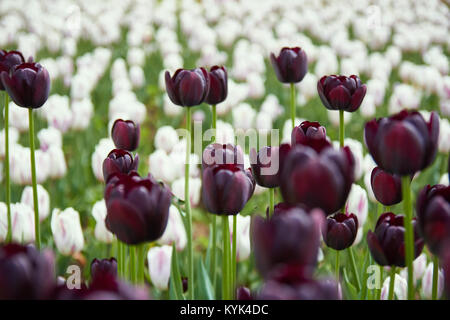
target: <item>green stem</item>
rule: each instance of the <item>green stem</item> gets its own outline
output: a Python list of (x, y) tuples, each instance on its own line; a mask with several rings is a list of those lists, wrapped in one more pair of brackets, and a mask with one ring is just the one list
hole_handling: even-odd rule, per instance
[(136, 260), (136, 246), (132, 245), (129, 246), (130, 252), (130, 268), (129, 272), (132, 285), (137, 283)]
[(144, 284), (144, 275), (145, 255), (145, 244), (142, 244), (137, 246), (137, 283), (140, 284)]
[(438, 280), (439, 264), (439, 260), (437, 256), (435, 256), (437, 255), (433, 256), (433, 273), (432, 292), (432, 300), (437, 300), (438, 290)]
[(269, 188), (269, 216), (271, 216), (273, 214), (274, 210), (274, 193), (275, 189), (273, 188)]
[(33, 195), (34, 211), (35, 233), (35, 240), (36, 247), (39, 251), (41, 247), (40, 234), (40, 228), (39, 213), (38, 200), (37, 187), (36, 176), (35, 153), (34, 129), (33, 109), (29, 107), (29, 131), (30, 149), (31, 167), (32, 179)]
[(406, 265), (408, 269), (408, 277), (407, 281), (408, 285), (408, 299), (413, 301), (414, 297), (413, 269), (414, 249), (414, 238), (412, 226), (412, 208), (411, 201), (410, 180), (410, 176), (402, 176), (402, 185), (403, 201), (405, 216), (404, 220), (405, 236), (405, 249)]
[(223, 251), (222, 264), (223, 262), (222, 271), (222, 300), (228, 300), (229, 288), (229, 269), (230, 249), (229, 226), (228, 220), (228, 216), (224, 214), (222, 221), (222, 225), (223, 247)]
[(231, 272), (232, 276), (231, 281), (231, 287), (230, 298), (234, 298), (236, 290), (237, 276), (237, 224), (237, 215), (233, 215), (233, 229), (232, 250), (232, 255), (231, 260), (232, 258), (231, 264), (232, 268)]
[[(217, 245), (217, 218), (215, 214), (213, 214), (212, 217), (212, 246), (210, 270), (210, 275), (211, 277), (214, 290), (216, 289), (216, 267)], [(212, 105), (212, 127), (214, 130), (214, 138), (213, 142), (217, 141), (216, 140), (216, 121), (217, 117), (216, 110), (216, 105)]]
[[(185, 208), (187, 220), (188, 261), (188, 278), (189, 283), (193, 284), (195, 283), (194, 278), (193, 255), (193, 248), (192, 225), (192, 220), (190, 200), (189, 185), (190, 158), (191, 146), (191, 122), (192, 112), (190, 106), (186, 108), (186, 128), (187, 132), (186, 143), (185, 175)], [(188, 285), (188, 300), (194, 300), (194, 285)]]
[(344, 145), (345, 127), (344, 126), (344, 112), (343, 110), (339, 110), (339, 137), (340, 147), (342, 148)]
[[(213, 105), (211, 106), (212, 110), (212, 127), (215, 131), (216, 127), (217, 116), (216, 109), (216, 105)], [(218, 139), (216, 139), (216, 134), (214, 131), (214, 138), (213, 142), (214, 142)]]
[(349, 247), (347, 251), (349, 255), (349, 257), (351, 261), (352, 269), (356, 282), (356, 288), (358, 292), (360, 291), (361, 287), (361, 285), (358, 272), (357, 269), (353, 251), (353, 247)]
[(117, 238), (116, 241), (116, 245), (117, 255), (117, 259), (118, 273), (119, 277), (121, 277), (123, 276), (122, 269), (123, 271), (122, 264), (122, 259), (123, 261), (122, 255), (121, 244), (119, 240)]
[(390, 282), (389, 289), (388, 300), (393, 300), (394, 296), (394, 288), (396, 273), (396, 268), (395, 266), (391, 266), (390, 277)]
[(340, 262), (339, 261), (340, 255), (340, 251), (336, 250), (336, 254), (335, 267), (335, 276), (338, 283), (340, 278), (339, 271), (339, 266)]
[(5, 173), (6, 189), (6, 194), (7, 216), (7, 221), (8, 225), (6, 241), (7, 243), (11, 242), (12, 236), (11, 210), (11, 200), (10, 177), (10, 171), (9, 148), (9, 97), (6, 91), (4, 93), (5, 100), (4, 98), (5, 108), (5, 163), (5, 167), (6, 175)]
[(291, 97), (290, 96), (291, 100), (291, 114), (292, 130), (295, 126), (296, 108), (295, 96), (296, 96), (295, 86), (294, 83), (291, 83), (291, 93), (290, 91)]

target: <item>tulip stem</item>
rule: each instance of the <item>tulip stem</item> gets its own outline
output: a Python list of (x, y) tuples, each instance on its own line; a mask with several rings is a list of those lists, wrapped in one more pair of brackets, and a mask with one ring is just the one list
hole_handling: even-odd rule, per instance
[(433, 273), (432, 292), (432, 300), (437, 300), (438, 290), (438, 280), (439, 264), (439, 260), (437, 256), (435, 254), (433, 257)]
[[(212, 250), (211, 254), (210, 275), (211, 277), (214, 290), (216, 289), (216, 266), (217, 244), (217, 218), (215, 214), (213, 214), (212, 217)], [(216, 140), (216, 120), (217, 116), (216, 111), (216, 105), (212, 105), (212, 127), (214, 130), (214, 138), (213, 142), (217, 141)]]
[(413, 269), (414, 249), (414, 238), (412, 224), (412, 210), (411, 201), (410, 180), (410, 176), (402, 176), (402, 185), (403, 201), (405, 216), (404, 222), (405, 234), (405, 249), (406, 265), (408, 269), (408, 277), (407, 281), (408, 285), (408, 299), (413, 301), (414, 297)]
[(6, 241), (7, 243), (11, 242), (12, 236), (11, 210), (11, 203), (10, 205), (11, 200), (10, 177), (10, 171), (9, 148), (9, 97), (6, 91), (4, 92), (5, 114), (5, 166), (6, 194), (7, 216), (7, 221), (8, 225)]
[(229, 300), (229, 269), (230, 249), (229, 226), (228, 220), (228, 216), (224, 214), (222, 221), (222, 225), (223, 247), (223, 254), (222, 261), (223, 265), (222, 270), (222, 300)]
[(129, 272), (132, 285), (137, 283), (136, 260), (136, 246), (131, 246), (131, 245), (129, 246), (130, 252), (130, 268)]
[(356, 282), (356, 288), (358, 292), (361, 290), (361, 285), (358, 272), (357, 269), (354, 255), (352, 246), (351, 248), (350, 246), (347, 251), (351, 262), (352, 268)]
[(145, 253), (145, 244), (141, 244), (137, 246), (137, 283), (139, 284), (143, 284), (144, 282), (144, 277)]
[(116, 238), (117, 248), (117, 257), (118, 273), (120, 277), (123, 277), (123, 264), (122, 266), (123, 261), (122, 250), (122, 246), (121, 242), (117, 239)]
[(396, 268), (395, 266), (391, 266), (390, 277), (390, 282), (389, 289), (388, 300), (393, 300), (394, 296), (394, 289), (396, 273)]
[[(194, 279), (193, 256), (193, 248), (192, 225), (192, 219), (190, 203), (190, 197), (189, 186), (190, 176), (189, 172), (190, 168), (191, 137), (191, 121), (192, 113), (190, 107), (186, 107), (186, 128), (187, 132), (186, 143), (185, 175), (185, 209), (187, 218), (188, 254), (188, 278), (189, 283), (193, 284), (195, 283)], [(188, 300), (194, 300), (194, 285), (188, 285)]]
[(290, 84), (291, 88), (291, 110), (291, 114), (292, 130), (295, 126), (296, 110), (296, 105), (295, 98), (296, 94), (294, 82)]
[(343, 148), (344, 146), (345, 126), (344, 128), (344, 112), (343, 110), (339, 110), (339, 138), (340, 148)]
[(235, 295), (236, 290), (237, 276), (237, 224), (237, 215), (233, 215), (233, 230), (232, 251), (232, 264), (231, 262), (232, 269), (231, 271), (232, 277), (231, 289), (230, 296), (233, 300)]
[(39, 251), (41, 247), (40, 234), (39, 210), (38, 204), (38, 200), (37, 187), (36, 176), (35, 153), (34, 129), (33, 108), (29, 108), (29, 137), (30, 149), (31, 169), (32, 179), (33, 197), (34, 211), (35, 233), (35, 240), (36, 247)]
[(339, 262), (340, 255), (340, 251), (336, 250), (336, 254), (335, 271), (336, 280), (337, 282), (341, 281), (339, 279), (340, 277), (339, 272), (339, 268), (340, 260)]
[(274, 188), (269, 188), (269, 216), (271, 216), (273, 214), (274, 210), (274, 190), (275, 192)]

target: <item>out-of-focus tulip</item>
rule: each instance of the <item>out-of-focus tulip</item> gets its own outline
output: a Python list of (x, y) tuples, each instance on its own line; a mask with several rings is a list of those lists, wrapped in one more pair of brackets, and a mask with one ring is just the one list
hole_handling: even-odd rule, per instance
[(135, 244), (154, 241), (161, 237), (164, 232), (167, 225), (171, 200), (171, 193), (167, 188), (155, 181), (151, 175), (145, 178), (141, 178), (137, 173), (132, 173), (128, 175), (118, 173), (113, 176), (106, 188), (105, 193), (105, 200), (107, 208), (107, 215), (105, 221), (107, 229), (117, 236), (118, 239), (128, 244)]
[(255, 182), (250, 169), (244, 170), (237, 164), (220, 164), (207, 167), (203, 170), (202, 179), (202, 200), (208, 212), (220, 215), (235, 215), (240, 212), (253, 194), (255, 187)]
[[(50, 212), (50, 198), (48, 193), (42, 185), (37, 185), (38, 200), (39, 210), (39, 214), (40, 222), (47, 218)], [(21, 203), (26, 204), (34, 210), (33, 191), (31, 186), (26, 186), (23, 191), (21, 198)]]
[(148, 263), (150, 279), (155, 287), (161, 290), (167, 290), (170, 276), (171, 268), (172, 246), (165, 245), (160, 247), (153, 247), (149, 250), (148, 255)]
[(113, 275), (115, 278), (117, 275), (117, 262), (115, 258), (103, 259), (100, 260), (96, 258), (94, 259), (93, 259), (90, 266), (91, 278), (95, 278), (106, 273)]
[(398, 203), (402, 201), (401, 177), (397, 175), (389, 173), (378, 167), (375, 167), (371, 174), (371, 186), (374, 194), (377, 200), (382, 204), (386, 206), (390, 206)]
[(308, 60), (305, 51), (298, 47), (291, 48), (283, 47), (277, 57), (271, 52), (270, 59), (276, 75), (279, 81), (283, 83), (296, 83), (302, 81), (307, 72), (308, 66)]
[(21, 243), (32, 243), (35, 239), (35, 230), (34, 215), (34, 211), (31, 207), (26, 204), (22, 203), (11, 204), (11, 210), (12, 232), (12, 238), (14, 242)]
[(165, 76), (166, 90), (169, 97), (174, 104), (184, 107), (189, 107), (198, 105), (205, 101), (208, 95), (210, 88), (210, 77), (208, 72), (203, 68), (197, 68), (192, 70), (178, 69), (171, 78), (169, 71), (166, 71)]
[[(237, 261), (242, 261), (247, 259), (250, 255), (251, 250), (250, 245), (250, 232), (251, 216), (243, 216), (239, 214), (235, 217), (237, 217), (236, 247), (236, 251)], [(230, 215), (229, 220), (229, 225), (230, 239), (234, 238), (233, 237), (233, 219)]]
[(251, 227), (251, 233), (252, 245), (258, 269), (263, 276), (267, 277), (271, 271), (285, 264), (294, 264), (305, 268), (306, 272), (310, 272), (316, 264), (320, 240), (320, 230), (315, 225), (313, 218), (309, 215), (303, 209), (283, 203), (276, 205), (273, 215), (270, 218), (266, 219), (256, 215), (252, 218)]
[(256, 181), (260, 186), (268, 188), (274, 188), (279, 186), (280, 170), (280, 163), (283, 159), (283, 155), (280, 156), (279, 150), (279, 146), (267, 146), (260, 149), (257, 154), (255, 149), (251, 149), (250, 156), (251, 166), (253, 175)]
[(170, 153), (174, 147), (179, 141), (178, 135), (176, 131), (173, 127), (169, 126), (163, 126), (159, 128), (158, 129), (155, 135), (154, 140), (155, 147), (158, 149), (163, 149), (166, 153)]
[(112, 243), (114, 236), (106, 227), (105, 223), (105, 219), (107, 214), (107, 210), (105, 202), (103, 198), (102, 200), (96, 202), (92, 209), (92, 215), (95, 219), (96, 223), (94, 231), (95, 238), (100, 241), (106, 243)]
[(213, 66), (210, 70), (209, 74), (210, 82), (210, 87), (209, 92), (206, 98), (205, 102), (211, 105), (215, 105), (221, 103), (226, 99), (228, 92), (228, 82), (227, 71), (224, 66)]
[(332, 75), (330, 76), (324, 76), (317, 82), (317, 89), (322, 102), (325, 107), (330, 110), (341, 110), (349, 112), (354, 112), (359, 108), (363, 100), (367, 90), (366, 85), (362, 84), (360, 79), (356, 75), (352, 75), (349, 77)]
[(421, 191), (418, 196), (416, 206), (418, 225), (419, 230), (431, 252), (436, 255), (439, 255), (447, 241), (450, 241), (450, 186), (438, 185), (433, 186), (427, 185)]
[(185, 247), (187, 243), (187, 237), (186, 232), (183, 221), (180, 213), (175, 205), (171, 205), (169, 209), (169, 216), (167, 226), (163, 234), (159, 240), (158, 238), (158, 243), (165, 245), (170, 245), (174, 242), (177, 250), (178, 251), (182, 251)]
[(366, 190), (357, 184), (353, 184), (346, 203), (345, 206), (345, 213), (347, 214), (351, 213), (355, 214), (358, 219), (358, 226), (359, 228), (363, 227), (367, 219), (369, 207), (368, 202), (367, 194)]
[(331, 145), (327, 140), (326, 131), (325, 127), (321, 126), (319, 122), (304, 121), (298, 126), (294, 127), (291, 136), (291, 146), (294, 146), (298, 144), (304, 145), (308, 145), (313, 146), (311, 145), (317, 144), (321, 148), (327, 147)]
[(103, 162), (110, 152), (112, 150), (115, 148), (114, 144), (112, 140), (108, 138), (102, 138), (96, 146), (94, 151), (91, 157), (91, 165), (94, 175), (98, 181), (104, 182), (103, 171)]
[(51, 226), (54, 241), (59, 252), (64, 255), (71, 255), (80, 252), (84, 246), (84, 241), (83, 232), (81, 227), (79, 213), (72, 208), (68, 208), (62, 211), (59, 209), (54, 209), (52, 213)]
[(139, 161), (139, 157), (137, 154), (134, 159), (131, 153), (125, 150), (121, 149), (115, 149), (110, 152), (106, 158), (103, 163), (103, 169), (104, 181), (108, 182), (109, 178), (115, 173), (122, 173), (126, 174), (137, 170)]
[[(424, 273), (421, 283), (422, 285), (421, 290), (422, 294), (425, 299), (431, 299), (432, 297), (433, 281), (433, 264), (429, 263)], [(444, 275), (442, 269), (439, 269), (438, 274), (437, 293), (437, 297), (439, 300), (442, 296), (444, 287)]]
[[(385, 266), (390, 266), (405, 267), (405, 245), (404, 236), (405, 232), (404, 225), (404, 215), (396, 215), (391, 212), (386, 212), (381, 215), (378, 220), (376, 225), (375, 232), (369, 231), (367, 235), (367, 240), (370, 252), (375, 261), (380, 265)], [(417, 228), (417, 224), (415, 219), (413, 219), (414, 239), (414, 259), (419, 256), (423, 248), (423, 239), (418, 235)]]
[(244, 301), (249, 300), (253, 300), (253, 298), (250, 289), (242, 286), (237, 289), (236, 296), (237, 300)]
[(39, 252), (32, 246), (24, 246), (16, 244), (7, 244), (0, 247), (0, 299), (5, 300), (9, 300), (48, 299), (55, 285), (54, 264), (51, 254), (47, 252)]
[(31, 62), (29, 63), (23, 63), (14, 67), (9, 75), (6, 71), (1, 72), (0, 77), (6, 90), (11, 98), (18, 106), (26, 108), (39, 108), (47, 101), (50, 90), (50, 78), (47, 70), (38, 63)]
[[(425, 253), (421, 253), (413, 262), (413, 267), (414, 271), (413, 276), (413, 281), (416, 282), (422, 278), (426, 269), (427, 265), (427, 256)], [(399, 273), (405, 280), (408, 276), (408, 272), (407, 268), (403, 268)], [(388, 268), (390, 267), (386, 267), (384, 268)]]
[[(192, 207), (197, 207), (200, 201), (201, 189), (201, 178), (189, 178), (189, 186), (190, 190), (189, 191), (190, 195), (189, 196)], [(185, 178), (179, 178), (172, 183), (171, 188), (172, 193), (180, 200), (185, 201), (184, 190), (185, 182)]]
[[(407, 281), (401, 275), (397, 274), (396, 274), (394, 282), (394, 296), (399, 300), (407, 300)], [(389, 277), (385, 279), (381, 292), (381, 300), (388, 300), (389, 289), (391, 278)]]
[(366, 123), (365, 128), (365, 141), (370, 153), (377, 164), (380, 168), (392, 174), (405, 175), (410, 175), (426, 168), (432, 163), (436, 156), (439, 132), (439, 118), (436, 112), (431, 112), (430, 121), (426, 122), (423, 117), (419, 112), (404, 110), (399, 113), (388, 118), (375, 119)]
[(327, 224), (322, 230), (323, 239), (327, 246), (332, 248), (336, 250), (343, 250), (351, 246), (355, 240), (357, 234), (358, 228), (358, 221), (357, 217), (353, 214), (348, 214), (339, 213), (334, 215), (327, 218)]
[(441, 255), (440, 264), (442, 267), (444, 275), (444, 286), (447, 299), (448, 298), (450, 298), (450, 250), (448, 246), (447, 246), (443, 253)]
[(352, 185), (354, 177), (354, 160), (351, 152), (348, 147), (338, 150), (329, 147), (325, 148), (319, 153), (310, 147), (306, 146), (295, 146), (288, 154), (283, 162), (280, 187), (284, 200), (289, 203), (294, 204), (301, 204), (311, 208), (320, 208), (328, 215), (336, 212), (344, 205)]
[(139, 144), (140, 134), (140, 128), (139, 123), (137, 126), (132, 120), (127, 120), (117, 119), (114, 123), (112, 129), (111, 136), (117, 149), (124, 149), (130, 151), (136, 150)]
[[(21, 52), (17, 51), (10, 51), (0, 50), (0, 73), (5, 72), (9, 74), (12, 69), (16, 66), (21, 64), (25, 62), (25, 60)], [(1, 80), (0, 78), (0, 91), (5, 89)]]

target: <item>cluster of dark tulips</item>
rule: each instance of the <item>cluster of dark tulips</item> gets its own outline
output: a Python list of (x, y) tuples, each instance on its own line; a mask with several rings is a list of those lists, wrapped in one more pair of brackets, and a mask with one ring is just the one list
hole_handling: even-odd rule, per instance
[[(343, 112), (356, 112), (365, 97), (366, 87), (357, 76), (323, 76), (317, 84), (319, 97), (326, 108), (340, 111), (340, 148), (334, 148), (326, 134), (326, 129), (317, 122), (306, 121), (295, 127), (295, 83), (301, 81), (307, 72), (307, 55), (301, 48), (283, 48), (278, 57), (270, 56), (276, 75), (281, 82), (291, 84), (291, 110), (292, 128), (291, 143), (251, 150), (251, 168), (245, 168), (242, 149), (238, 146), (213, 143), (205, 148), (202, 158), (202, 199), (204, 207), (211, 213), (212, 246), (210, 268), (211, 282), (215, 285), (219, 274), (222, 280), (222, 299), (342, 299), (339, 283), (339, 252), (347, 250), (353, 270), (353, 284), (358, 291), (362, 289), (352, 249), (358, 229), (358, 218), (344, 209), (354, 178), (355, 162), (351, 151), (344, 143)], [(131, 153), (139, 144), (139, 127), (130, 121), (117, 120), (112, 127), (112, 137), (116, 146), (104, 161), (103, 171), (106, 184), (104, 196), (107, 208), (106, 226), (119, 240), (117, 259), (93, 261), (91, 267), (91, 282), (76, 294), (55, 282), (47, 256), (33, 248), (11, 244), (0, 247), (0, 297), (63, 298), (142, 298), (119, 279), (124, 274), (127, 249), (130, 256), (133, 283), (144, 284), (143, 244), (157, 240), (163, 233), (167, 225), (170, 203), (176, 202), (184, 212), (188, 238), (187, 257), (187, 275), (172, 271), (171, 284), (179, 297), (184, 297), (183, 286), (187, 289), (187, 298), (195, 299), (192, 233), (192, 220), (190, 201), (177, 201), (168, 187), (151, 176), (141, 177), (137, 172), (139, 158)], [(419, 112), (404, 110), (398, 114), (366, 123), (364, 138), (367, 147), (377, 165), (371, 176), (372, 188), (377, 200), (386, 207), (403, 202), (404, 214), (385, 212), (380, 215), (374, 229), (367, 234), (367, 243), (373, 259), (381, 266), (389, 266), (393, 278), (397, 267), (408, 267), (408, 299), (414, 299), (413, 260), (422, 252), (425, 243), (444, 269), (447, 293), (450, 297), (450, 187), (441, 185), (424, 186), (417, 198), (416, 206), (417, 220), (414, 216), (410, 185), (413, 176), (431, 165), (436, 156), (439, 131), (439, 116), (433, 112), (428, 123)], [(186, 109), (186, 130), (185, 199), (189, 199), (189, 180), (191, 141), (191, 108), (205, 102), (212, 106), (213, 130), (216, 122), (216, 106), (227, 98), (227, 70), (216, 65), (208, 71), (203, 68), (190, 70), (178, 69), (172, 77), (167, 71), (165, 79), (167, 93), (172, 102)], [(254, 215), (251, 226), (251, 241), (257, 269), (265, 281), (262, 288), (253, 294), (246, 287), (239, 287), (236, 281), (236, 217), (253, 195), (256, 183), (269, 189), (268, 209), (265, 217)], [(20, 106), (35, 107), (46, 100), (36, 96), (42, 90), (40, 65), (27, 63), (2, 73), (1, 78), (10, 95)], [(314, 276), (321, 239), (329, 247), (336, 250), (336, 279), (318, 279)], [(218, 217), (222, 218), (222, 267), (218, 268)], [(31, 270), (42, 272), (41, 283), (38, 288), (31, 282)], [(274, 204), (274, 191), (278, 187), (284, 202)], [(233, 232), (230, 240), (228, 216), (233, 216)], [(177, 269), (178, 262), (174, 253), (171, 267)], [(388, 297), (393, 297), (393, 280)], [(36, 84), (28, 80), (33, 73)], [(25, 82), (14, 78), (25, 77)], [(183, 284), (181, 276), (188, 277)], [(8, 56), (2, 53), (1, 60)]]

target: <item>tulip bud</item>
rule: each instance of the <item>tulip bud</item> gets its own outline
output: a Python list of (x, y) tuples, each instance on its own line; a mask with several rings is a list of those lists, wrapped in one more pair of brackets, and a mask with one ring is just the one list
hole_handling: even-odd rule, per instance
[(378, 167), (375, 167), (372, 172), (371, 177), (371, 186), (375, 196), (378, 201), (382, 204), (386, 206), (390, 206), (398, 203), (402, 201), (401, 178), (400, 176), (394, 175), (387, 172)]
[(132, 171), (136, 171), (138, 167), (139, 159), (138, 155), (133, 159), (132, 154), (125, 150), (121, 149), (114, 149), (109, 153), (107, 158), (103, 161), (103, 169), (104, 181), (108, 182), (109, 178), (115, 173), (122, 173), (126, 174)]
[(167, 226), (162, 236), (158, 239), (158, 243), (164, 245), (171, 245), (174, 241), (177, 251), (182, 251), (185, 247), (187, 243), (187, 237), (186, 232), (182, 218), (179, 211), (175, 205), (171, 205), (169, 209), (169, 216)]
[(210, 87), (208, 95), (205, 101), (206, 102), (211, 105), (215, 105), (221, 103), (226, 99), (228, 92), (228, 82), (227, 71), (225, 67), (213, 66), (210, 70), (209, 74), (210, 82)]
[(277, 77), (280, 82), (285, 83), (296, 83), (302, 81), (307, 72), (308, 66), (307, 56), (304, 50), (298, 47), (290, 48), (285, 47), (281, 49), (278, 58), (271, 52), (270, 59), (273, 67)]
[(169, 71), (166, 71), (165, 76), (166, 90), (169, 97), (174, 104), (184, 107), (189, 107), (198, 105), (205, 101), (208, 95), (210, 88), (210, 77), (207, 71), (203, 68), (197, 68), (192, 70), (178, 69), (171, 78)]
[(140, 132), (140, 126), (135, 124), (133, 121), (129, 120), (125, 121), (121, 119), (117, 119), (114, 123), (112, 128), (111, 135), (115, 145), (119, 149), (124, 149), (128, 151), (132, 151), (136, 150), (139, 144)]
[(106, 205), (103, 199), (96, 202), (92, 209), (92, 215), (95, 219), (96, 223), (94, 231), (95, 238), (100, 241), (106, 243), (112, 243), (114, 236), (106, 227), (105, 220), (107, 213)]
[(84, 242), (83, 233), (80, 222), (79, 213), (72, 208), (68, 208), (64, 210), (56, 209), (52, 210), (51, 228), (55, 244), (59, 252), (64, 255), (72, 255), (82, 250), (84, 246)]
[(50, 89), (50, 78), (47, 70), (38, 63), (30, 62), (28, 63), (23, 63), (12, 68), (11, 75), (4, 71), (1, 72), (0, 77), (6, 90), (14, 102), (18, 105), (25, 108), (39, 108), (47, 101)]
[(96, 257), (91, 263), (90, 270), (91, 274), (91, 278), (93, 279), (106, 273), (113, 275), (115, 278), (117, 275), (117, 262), (115, 258), (104, 259), (98, 260)]
[(358, 221), (357, 217), (353, 214), (348, 215), (339, 213), (327, 218), (327, 223), (326, 227), (322, 229), (322, 233), (324, 241), (328, 246), (336, 250), (343, 250), (351, 246), (355, 240), (357, 234), (358, 226)]
[(341, 110), (349, 112), (355, 112), (360, 106), (366, 93), (366, 85), (362, 84), (360, 79), (355, 75), (351, 75), (350, 77), (333, 75), (329, 76), (324, 76), (317, 82), (317, 88), (321, 101), (326, 108), (330, 110)]
[(172, 247), (166, 245), (159, 247), (153, 247), (149, 250), (148, 255), (148, 263), (149, 273), (151, 281), (155, 287), (161, 290), (167, 290), (168, 288), (171, 269)]

